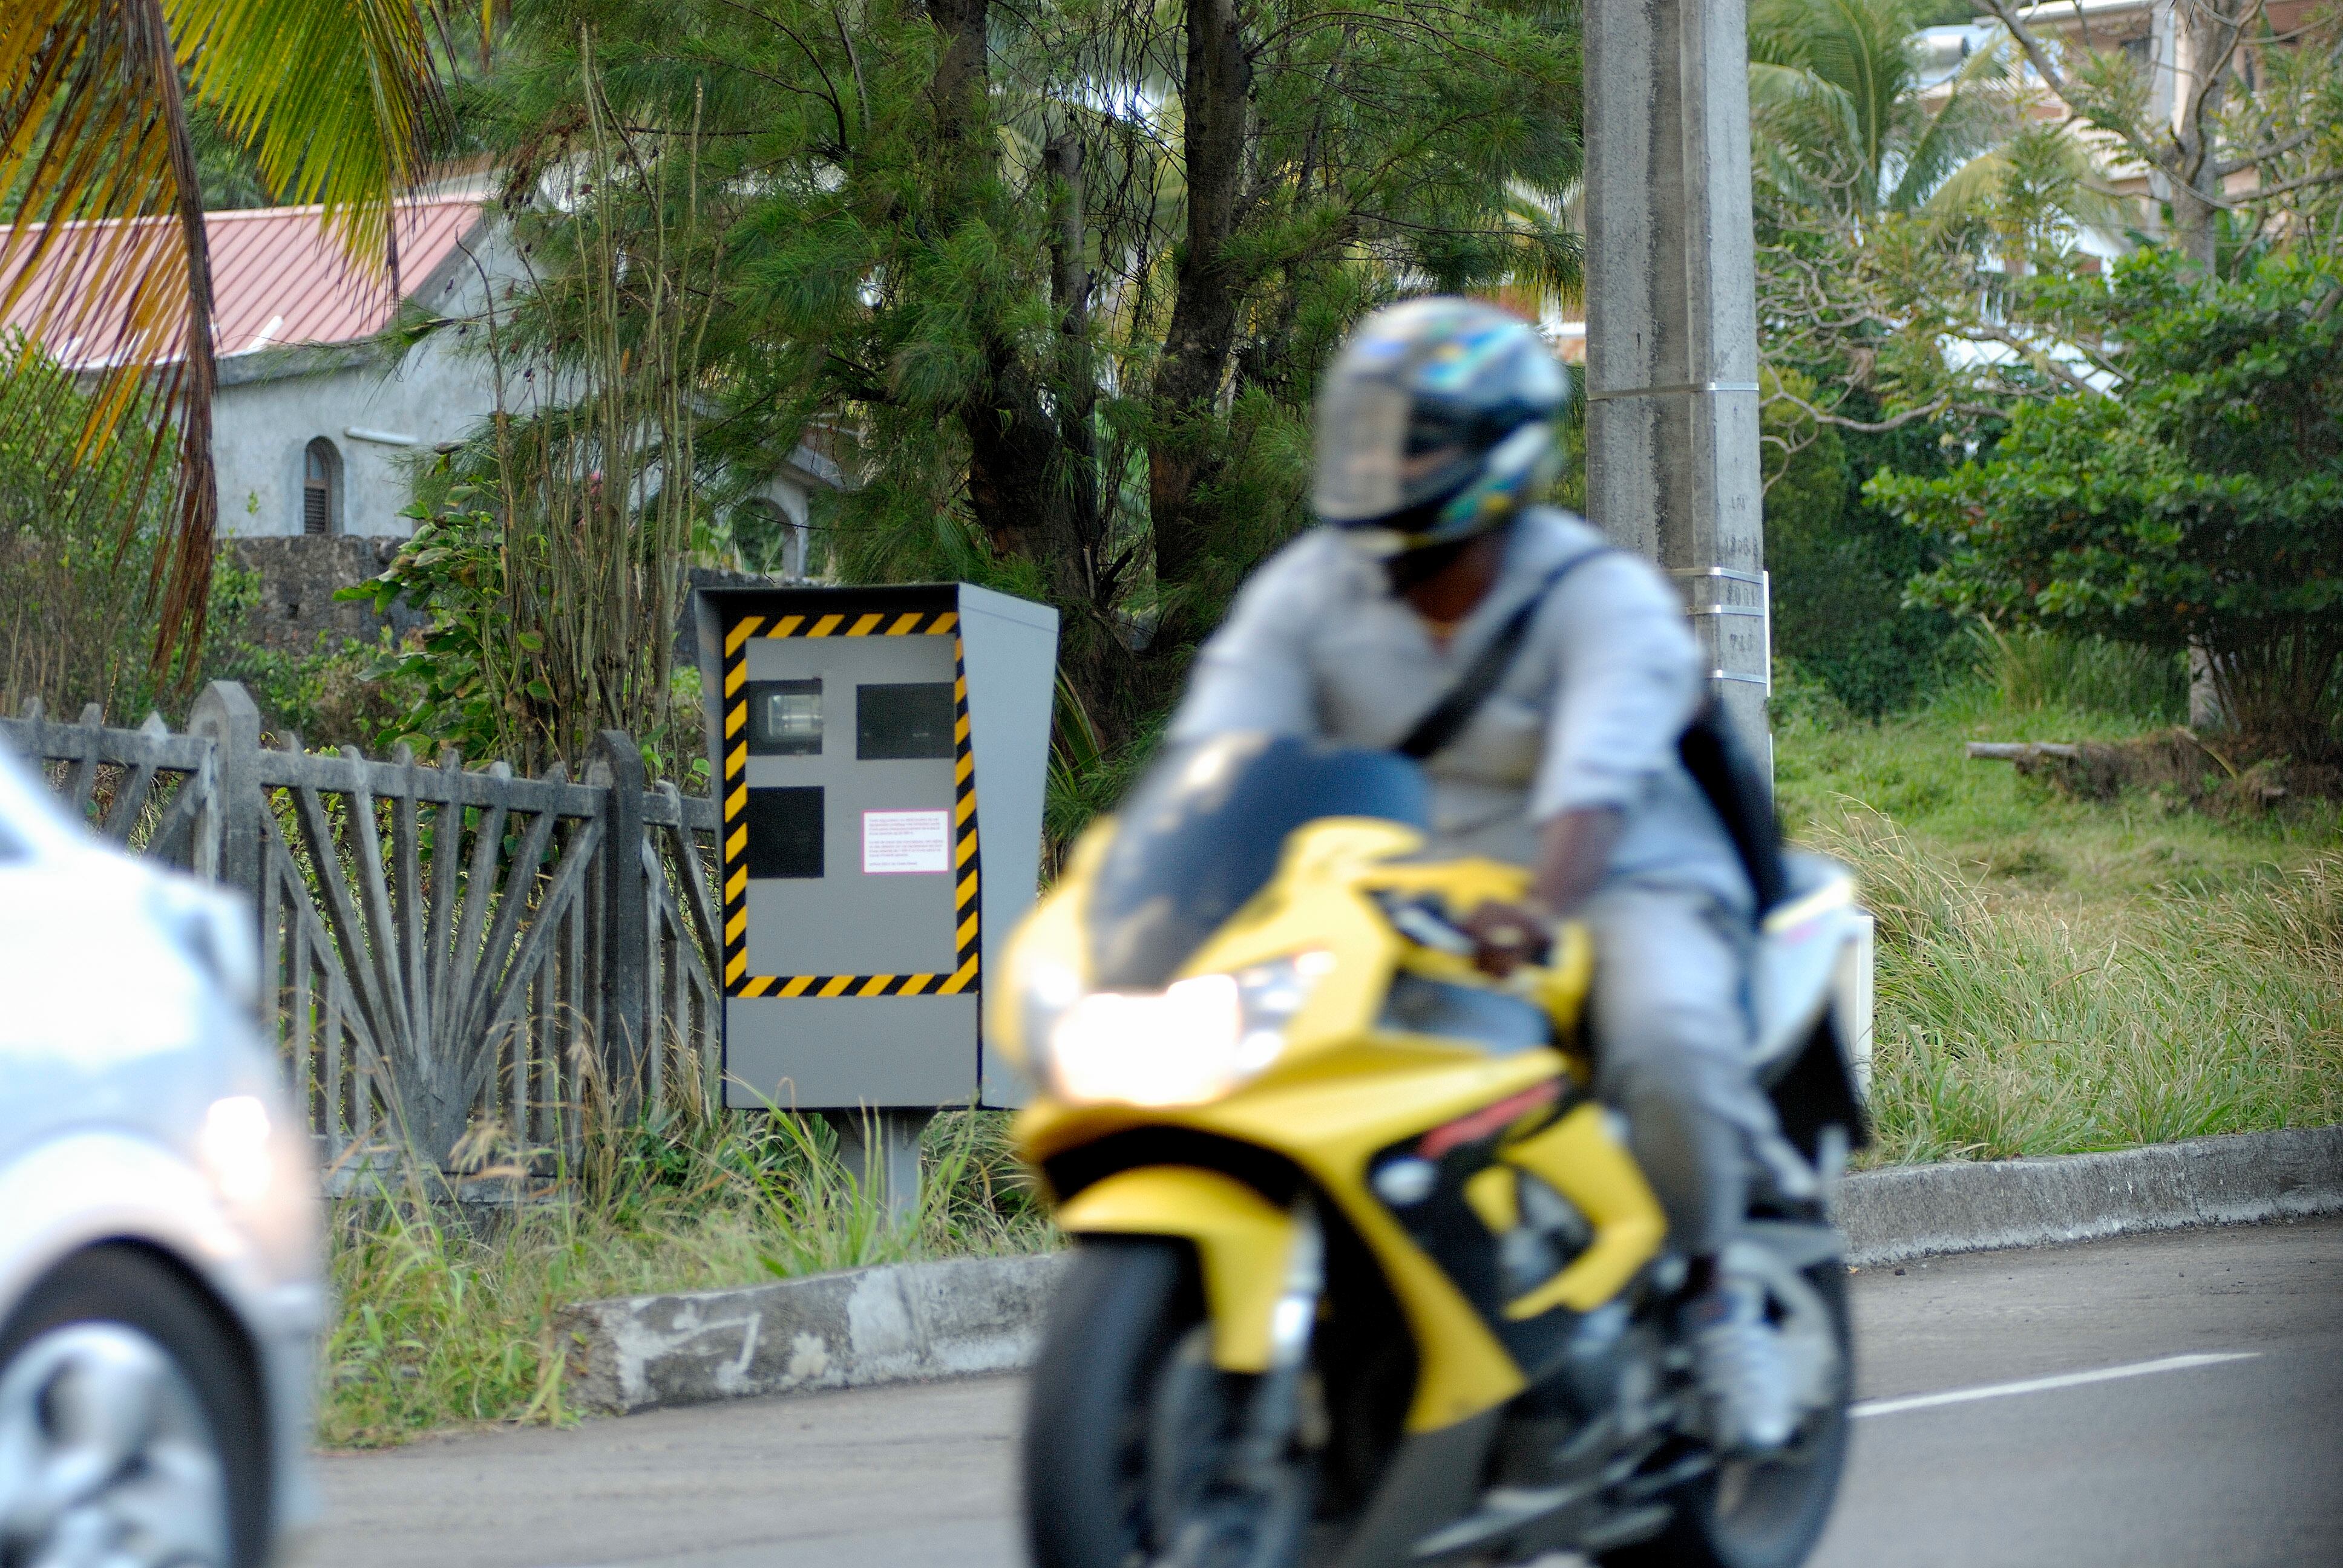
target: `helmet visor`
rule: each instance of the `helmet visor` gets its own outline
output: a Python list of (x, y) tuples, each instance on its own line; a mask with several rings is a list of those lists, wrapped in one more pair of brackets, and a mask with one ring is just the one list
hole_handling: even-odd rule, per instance
[(1412, 399), (1403, 388), (1383, 378), (1337, 376), (1322, 396), (1317, 417), (1313, 507), (1322, 518), (1336, 524), (1383, 518), (1402, 508), (1402, 462)]
[(1447, 495), (1469, 479), (1477, 467), (1478, 450), (1467, 424), (1431, 417), (1405, 389), (1382, 378), (1350, 377), (1337, 380), (1322, 397), (1318, 417), (1313, 508), (1323, 520), (1340, 525), (1381, 519)]

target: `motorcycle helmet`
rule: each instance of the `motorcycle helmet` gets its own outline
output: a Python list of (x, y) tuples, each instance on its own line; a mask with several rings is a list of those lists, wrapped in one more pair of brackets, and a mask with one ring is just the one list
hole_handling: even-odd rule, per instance
[(1421, 551), (1456, 547), (1499, 526), (1541, 496), (1555, 476), (1554, 427), (1568, 399), (1569, 383), (1562, 368), (1532, 327), (1497, 307), (1454, 297), (1430, 297), (1383, 307), (1363, 319), (1332, 365), (1318, 399), (1313, 507), (1321, 519), (1342, 530), (1363, 550), (1387, 561)]

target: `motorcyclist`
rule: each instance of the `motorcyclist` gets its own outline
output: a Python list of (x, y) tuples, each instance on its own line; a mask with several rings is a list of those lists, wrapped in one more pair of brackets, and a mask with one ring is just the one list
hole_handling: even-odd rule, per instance
[(1534, 330), (1503, 310), (1440, 297), (1386, 307), (1362, 322), (1328, 372), (1317, 409), (1314, 508), (1322, 522), (1257, 570), (1205, 648), (1170, 732), (1174, 743), (1236, 731), (1266, 731), (1383, 749), (1398, 746), (1462, 679), (1521, 606), (1540, 598), (1503, 674), (1449, 741), (1429, 755), (1436, 852), (1488, 854), (1534, 868), (1533, 891), (1523, 906), (1483, 906), (1463, 922), (1499, 972), (1539, 948), (1556, 921), (1577, 918), (1589, 926), (1598, 956), (1591, 1010), (1600, 1094), (1627, 1115), (1634, 1151), (1666, 1209), (1675, 1243), (1691, 1260), (1681, 1315), (1718, 1440), (1734, 1448), (1777, 1446), (1795, 1423), (1790, 1377), (1759, 1286), (1719, 1267), (1725, 1242), (1745, 1211), (1753, 1171), (1794, 1188), (1804, 1176), (1751, 1072), (1746, 960), (1754, 940), (1752, 886), (1720, 818), (1680, 760), (1677, 742), (1704, 698), (1704, 672), (1678, 598), (1655, 569), (1569, 514), (1539, 503), (1558, 468), (1554, 426), (1568, 398), (1568, 380)]

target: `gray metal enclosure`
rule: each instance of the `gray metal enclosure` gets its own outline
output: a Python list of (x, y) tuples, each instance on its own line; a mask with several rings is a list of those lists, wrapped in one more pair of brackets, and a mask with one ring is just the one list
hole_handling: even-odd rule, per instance
[(1005, 1107), (1024, 1099), (1013, 1070), (982, 1046), (979, 998), (984, 969), (1034, 900), (1055, 674), (1057, 615), (1051, 608), (965, 584), (874, 588), (701, 589), (695, 600), (712, 772), (719, 781), (726, 1103), (802, 1110), (923, 1110), (971, 1101)]

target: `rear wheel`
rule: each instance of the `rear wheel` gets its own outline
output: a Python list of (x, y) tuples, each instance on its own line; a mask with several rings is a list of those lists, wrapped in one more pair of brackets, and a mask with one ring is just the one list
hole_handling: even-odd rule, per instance
[(1803, 1312), (1821, 1314), (1821, 1322), (1785, 1323), (1785, 1332), (1828, 1332), (1837, 1350), (1833, 1385), (1788, 1444), (1779, 1451), (1750, 1458), (1734, 1458), (1679, 1488), (1671, 1499), (1677, 1510), (1665, 1532), (1653, 1539), (1604, 1554), (1604, 1568), (1797, 1568), (1810, 1554), (1828, 1520), (1844, 1466), (1848, 1436), (1848, 1401), (1852, 1384), (1852, 1352), (1843, 1267), (1834, 1260), (1795, 1277), (1806, 1287)]
[(134, 1248), (109, 1245), (73, 1257), (34, 1289), (0, 1332), (0, 1564), (99, 1563), (142, 1568), (251, 1568), (266, 1555), (268, 1471), (265, 1422), (246, 1352), (212, 1304), (162, 1262)]
[(1237, 1441), (1255, 1379), (1228, 1375), (1212, 1366), (1191, 1252), (1182, 1244), (1149, 1238), (1085, 1242), (1061, 1284), (1032, 1377), (1023, 1456), (1026, 1524), (1037, 1568), (1127, 1568), (1135, 1563), (1179, 1564), (1181, 1568), (1287, 1568), (1297, 1560), (1308, 1523), (1309, 1503), (1301, 1464), (1288, 1454), (1246, 1473), (1235, 1462)]

